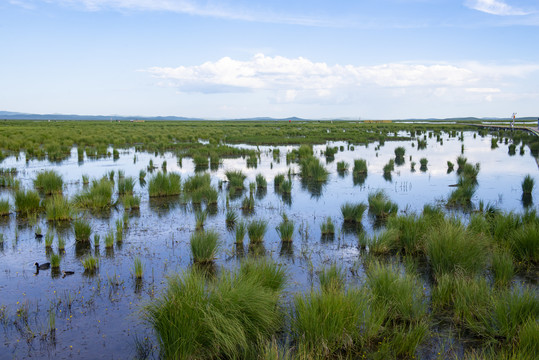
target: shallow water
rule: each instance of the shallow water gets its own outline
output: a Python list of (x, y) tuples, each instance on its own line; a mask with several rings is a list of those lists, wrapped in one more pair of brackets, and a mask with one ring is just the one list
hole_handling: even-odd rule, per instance
[[(75, 271), (74, 275), (63, 278), (47, 270), (34, 274), (34, 262), (48, 262), (44, 242), (35, 239), (33, 226), (13, 214), (0, 220), (0, 231), (4, 236), (3, 250), (0, 254), (0, 332), (4, 346), (0, 359), (31, 357), (46, 358), (102, 358), (133, 358), (136, 354), (135, 339), (149, 338), (155, 344), (150, 328), (140, 320), (140, 308), (164, 287), (166, 274), (187, 269), (191, 265), (189, 238), (195, 226), (194, 206), (177, 199), (149, 200), (147, 188), (138, 182), (139, 171), (146, 168), (151, 158), (158, 169), (166, 159), (168, 172), (179, 172), (183, 179), (195, 173), (191, 159), (183, 159), (180, 167), (174, 154), (159, 155), (136, 152), (132, 149), (121, 151), (119, 160), (108, 158), (78, 162), (75, 147), (70, 158), (60, 163), (44, 161), (24, 161), (24, 156), (7, 158), (0, 165), (4, 168), (17, 167), (22, 187), (30, 188), (37, 173), (46, 169), (54, 169), (62, 175), (65, 183), (64, 194), (72, 196), (82, 189), (81, 176), (85, 174), (97, 179), (112, 170), (121, 170), (138, 180), (134, 191), (142, 198), (140, 211), (130, 213), (130, 225), (121, 247), (116, 246), (112, 252), (106, 251), (102, 240), (109, 229), (114, 229), (116, 219), (121, 218), (124, 212), (121, 206), (105, 214), (88, 216), (94, 232), (101, 235), (101, 248), (88, 250), (100, 258), (99, 271), (94, 275), (84, 275), (71, 228), (57, 228), (66, 240), (66, 251), (62, 258), (61, 269)], [(520, 183), (527, 173), (539, 180), (538, 165), (526, 146), (524, 155), (508, 156), (508, 145), (502, 144), (492, 151), (490, 136), (474, 138), (474, 132), (464, 132), (464, 141), (443, 134), (443, 145), (428, 137), (427, 149), (418, 150), (416, 141), (386, 142), (378, 151), (375, 144), (357, 146), (351, 151), (347, 143), (335, 142), (327, 145), (345, 147), (335, 155), (334, 161), (327, 163), (321, 152), (326, 146), (314, 146), (314, 153), (320, 157), (330, 173), (328, 181), (319, 187), (303, 186), (298, 176), (293, 176), (292, 197), (287, 200), (273, 190), (273, 178), (277, 173), (298, 172), (297, 164), (286, 165), (286, 153), (292, 146), (280, 146), (280, 162), (274, 162), (270, 150), (275, 147), (260, 146), (261, 156), (257, 168), (247, 168), (245, 159), (224, 159), (217, 170), (210, 170), (213, 185), (225, 179), (225, 170), (241, 170), (247, 175), (245, 195), (249, 194), (248, 185), (261, 172), (269, 182), (266, 194), (256, 193), (255, 213), (243, 215), (247, 219), (263, 218), (269, 222), (264, 244), (265, 252), (287, 267), (291, 279), (287, 292), (292, 293), (316, 286), (316, 269), (335, 261), (346, 268), (350, 283), (362, 283), (362, 266), (355, 233), (341, 229), (342, 219), (339, 207), (346, 202), (366, 202), (369, 193), (382, 188), (399, 207), (400, 212), (420, 212), (425, 204), (443, 203), (458, 180), (455, 172), (447, 174), (447, 160), (455, 162), (464, 144), (464, 156), (472, 163), (480, 163), (479, 184), (473, 201), (476, 206), (481, 199), (506, 211), (523, 212)], [(234, 242), (234, 234), (226, 230), (225, 221), (227, 191), (225, 184), (220, 192), (217, 213), (208, 215), (205, 228), (218, 230), (222, 243), (217, 260), (217, 269), (236, 267), (239, 257)], [(275, 230), (284, 211), (296, 223), (293, 246), (283, 248)], [(406, 147), (405, 164), (395, 167), (391, 181), (384, 180), (382, 167), (393, 157), (396, 146)], [(354, 159), (363, 158), (368, 161), (368, 175), (363, 184), (355, 186), (351, 173)], [(320, 224), (326, 216), (331, 216), (338, 230), (333, 240), (321, 239)], [(132, 276), (133, 260), (137, 255), (141, 258), (145, 268), (142, 282), (136, 282)], [(350, 163), (350, 171), (343, 176), (336, 173), (336, 163), (342, 160)], [(369, 216), (365, 215), (362, 226), (368, 235), (376, 231)], [(50, 312), (55, 315), (55, 337), (48, 332)], [(0, 197), (14, 203), (12, 193), (6, 189), (0, 191)], [(45, 235), (49, 225), (42, 215), (38, 222)], [(229, 201), (239, 214), (242, 197)], [(420, 172), (419, 159), (428, 158), (428, 169)], [(417, 162), (416, 171), (410, 169), (411, 161)], [(539, 192), (536, 188), (532, 196), (538, 200)], [(57, 252), (56, 239), (52, 250)]]

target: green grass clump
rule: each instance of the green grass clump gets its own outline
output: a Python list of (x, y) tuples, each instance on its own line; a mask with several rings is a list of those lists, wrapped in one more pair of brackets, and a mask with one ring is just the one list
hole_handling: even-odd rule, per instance
[(307, 157), (303, 159), (299, 162), (300, 170), (300, 175), (303, 180), (309, 180), (317, 182), (325, 182), (327, 179), (329, 174), (318, 158), (312, 157)]
[(349, 168), (349, 164), (347, 162), (343, 161), (339, 161), (338, 163), (337, 161), (337, 171), (342, 174), (343, 173), (347, 172)]
[(37, 174), (36, 178), (34, 181), (34, 187), (39, 190), (43, 193), (46, 194), (61, 193), (62, 191), (63, 183), (62, 176), (57, 173), (56, 171), (52, 170), (47, 170)]
[(509, 242), (512, 253), (515, 260), (527, 264), (539, 264), (539, 223), (529, 223), (531, 224), (526, 224), (515, 231), (509, 236)]
[(27, 216), (34, 213), (40, 211), (41, 201), (39, 194), (35, 191), (29, 190), (17, 190), (15, 193), (15, 206), (17, 213), (23, 216)]
[(60, 255), (56, 253), (52, 253), (54, 254), (51, 254), (50, 259), (51, 268), (56, 269), (57, 269), (60, 267), (60, 263), (61, 259)]
[(398, 248), (398, 242), (399, 234), (398, 230), (393, 228), (389, 228), (382, 232), (377, 235), (373, 235), (370, 239), (366, 240), (369, 246), (369, 250), (372, 254), (377, 255), (386, 255), (394, 251)]
[(429, 262), (436, 276), (448, 273), (463, 273), (472, 276), (484, 270), (487, 260), (487, 247), (488, 243), (485, 237), (468, 231), (461, 224), (450, 221), (444, 221), (429, 230), (425, 237), (425, 247)]
[(368, 194), (369, 213), (373, 215), (376, 219), (381, 220), (385, 219), (390, 216), (396, 214), (398, 210), (398, 205), (392, 202), (386, 194), (381, 190), (373, 193)]
[(494, 277), (495, 283), (499, 285), (506, 285), (510, 283), (514, 275), (514, 266), (512, 257), (510, 253), (504, 250), (498, 250), (493, 253), (492, 258), (492, 270)]
[(82, 260), (82, 263), (86, 273), (91, 273), (96, 271), (99, 265), (99, 259), (90, 255)]
[(354, 165), (353, 172), (354, 176), (359, 175), (367, 175), (367, 164), (366, 160), (362, 159), (358, 159), (354, 160)]
[(126, 195), (122, 197), (122, 202), (125, 210), (130, 209), (132, 210), (139, 209), (141, 200), (140, 196), (132, 195)]
[(145, 181), (145, 179), (147, 172), (145, 170), (141, 169), (139, 173), (139, 181)]
[(150, 197), (161, 197), (179, 195), (181, 191), (181, 178), (179, 174), (173, 173), (167, 173), (159, 172), (149, 180), (148, 191)]
[(283, 219), (276, 228), (276, 230), (279, 235), (282, 242), (292, 242), (292, 239), (294, 231), (294, 223), (288, 219), (284, 216), (283, 215)]
[(9, 200), (2, 199), (1, 201), (0, 199), (0, 216), (5, 216), (10, 214), (11, 208), (11, 204), (10, 206)]
[(281, 184), (285, 181), (285, 174), (276, 174), (274, 178), (274, 187), (278, 189), (280, 189)]
[(200, 230), (203, 229), (207, 216), (207, 212), (205, 211), (197, 211), (195, 212), (196, 230)]
[(424, 248), (423, 243), (423, 238), (430, 227), (436, 224), (435, 220), (428, 219), (427, 217), (419, 217), (415, 215), (408, 215), (404, 216), (398, 216), (392, 217), (388, 220), (387, 229), (395, 229), (398, 233), (396, 241), (394, 245), (396, 247), (392, 250), (402, 251), (406, 254), (411, 254), (413, 255), (422, 253)]
[(481, 164), (477, 163), (473, 165), (469, 163), (464, 163), (461, 167), (460, 165), (458, 171), (459, 179), (459, 183), (467, 182), (471, 182), (474, 184), (478, 183), (477, 182), (477, 177), (479, 173), (480, 169), (480, 165)]
[(291, 194), (292, 187), (292, 183), (290, 180), (286, 180), (280, 183), (280, 192), (285, 195), (287, 195)]
[(355, 358), (381, 334), (381, 316), (373, 312), (369, 305), (368, 294), (351, 288), (347, 291), (334, 287), (333, 291), (314, 291), (301, 295), (296, 295), (294, 299), (294, 311), (292, 315), (291, 332), (296, 345), (298, 359), (304, 359)]
[(136, 257), (135, 257), (133, 265), (133, 274), (136, 279), (142, 279), (144, 268), (141, 260), (138, 256)]
[(114, 232), (111, 230), (107, 232), (107, 233), (105, 236), (105, 246), (108, 250), (109, 249), (113, 248), (115, 239), (114, 236)]
[(255, 202), (254, 198), (251, 193), (251, 195), (249, 196), (245, 196), (242, 201), (241, 209), (246, 212), (250, 212), (254, 210), (255, 206)]
[(471, 200), (476, 191), (476, 187), (473, 183), (469, 182), (464, 182), (459, 184), (457, 188), (451, 192), (448, 198), (447, 202), (448, 206), (468, 206), (471, 204)]
[(235, 230), (235, 243), (238, 244), (243, 244), (243, 240), (247, 231), (247, 227), (245, 223), (242, 221), (241, 221), (237, 223)]
[(322, 222), (320, 226), (322, 235), (333, 235), (335, 232), (335, 228), (332, 220), (331, 217), (327, 217), (324, 222)]
[(5, 188), (14, 190), (18, 190), (20, 186), (20, 181), (10, 174), (0, 174), (0, 188)]
[(427, 171), (427, 169), (428, 159), (424, 158), (421, 158), (420, 161), (420, 171)]
[(395, 163), (394, 159), (390, 159), (387, 164), (384, 165), (383, 170), (384, 174), (391, 174), (392, 171), (394, 171)]
[(405, 152), (405, 148), (400, 146), (398, 147), (396, 147), (394, 151), (396, 158), (404, 159)]
[(190, 244), (193, 260), (196, 263), (201, 263), (201, 264), (213, 262), (215, 258), (219, 244), (219, 236), (217, 232), (213, 231), (195, 231), (191, 236), (190, 240)]
[(533, 190), (534, 186), (534, 178), (530, 175), (529, 174), (524, 177), (524, 178), (521, 185), (523, 194), (531, 194)]
[(134, 190), (135, 183), (135, 179), (132, 177), (120, 177), (118, 181), (118, 194), (121, 195), (132, 195)]
[(144, 312), (145, 317), (156, 333), (160, 348), (160, 357), (170, 359), (226, 358), (230, 359), (249, 358), (256, 358), (262, 345), (270, 341), (281, 325), (282, 316), (278, 304), (281, 293), (265, 286), (259, 279), (266, 279), (266, 271), (251, 267), (249, 271), (230, 273), (224, 270), (215, 281), (208, 282), (205, 276), (193, 270), (184, 274), (170, 277), (164, 294), (145, 307)]
[(373, 296), (373, 301), (375, 308), (385, 313), (388, 320), (393, 323), (400, 322), (412, 323), (417, 322), (426, 317), (427, 313), (427, 302), (421, 285), (414, 276), (406, 273), (403, 274), (396, 266), (391, 264), (385, 265), (376, 261), (368, 265), (367, 272), (367, 281), (366, 285)]
[(65, 251), (65, 239), (61, 236), (58, 233), (57, 237), (57, 241), (58, 251), (62, 252)]
[(230, 209), (226, 211), (226, 219), (225, 219), (227, 227), (231, 227), (235, 225), (238, 219), (238, 215), (237, 214), (234, 210)]
[(45, 205), (46, 215), (48, 221), (68, 221), (72, 219), (74, 214), (74, 210), (72, 205), (70, 201), (66, 198), (61, 195), (54, 195), (54, 196), (46, 200)]
[(226, 170), (225, 175), (230, 183), (228, 185), (231, 190), (235, 191), (239, 191), (244, 189), (244, 181), (246, 177), (246, 175), (240, 170), (236, 170), (234, 171), (227, 171)]
[(114, 183), (106, 178), (104, 177), (99, 180), (92, 180), (92, 185), (88, 188), (84, 189), (74, 197), (74, 204), (79, 207), (87, 209), (100, 210), (111, 208), (114, 204), (112, 201), (112, 196), (114, 187)]
[(255, 179), (256, 181), (256, 185), (258, 189), (267, 188), (267, 182), (265, 178), (262, 174), (257, 174)]
[(281, 265), (276, 263), (270, 258), (249, 258), (242, 261), (240, 267), (240, 275), (246, 276), (254, 280), (265, 288), (279, 293), (283, 291), (285, 287), (287, 278), (288, 277), (285, 268)]
[(328, 268), (324, 268), (320, 271), (318, 275), (320, 284), (320, 289), (324, 292), (339, 292), (344, 291), (345, 287), (345, 282), (346, 278), (343, 270), (335, 264), (333, 264)]
[(186, 194), (189, 194), (194, 192), (198, 190), (198, 189), (205, 188), (211, 186), (211, 178), (209, 174), (207, 173), (203, 173), (205, 174), (196, 174), (187, 178), (184, 183), (183, 187)]
[(73, 228), (75, 236), (75, 240), (78, 242), (89, 242), (90, 240), (91, 231), (92, 231), (90, 223), (86, 221), (83, 219), (78, 219), (73, 222)]
[(360, 203), (354, 204), (347, 202), (341, 206), (341, 212), (343, 216), (345, 222), (357, 223), (361, 223), (363, 215), (367, 208), (367, 205), (364, 203)]
[(263, 220), (252, 220), (247, 226), (247, 231), (249, 239), (251, 244), (255, 244), (260, 243), (262, 242), (267, 229), (267, 224), (268, 223)]

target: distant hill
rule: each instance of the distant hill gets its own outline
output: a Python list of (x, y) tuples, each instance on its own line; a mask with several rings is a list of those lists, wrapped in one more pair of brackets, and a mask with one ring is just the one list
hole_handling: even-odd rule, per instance
[(202, 120), (204, 119), (196, 118), (169, 116), (144, 117), (138, 116), (118, 116), (114, 115), (110, 116), (98, 115), (86, 115), (64, 114), (36, 114), (12, 112), (4, 111), (0, 111), (0, 119), (19, 120), (102, 120), (104, 121), (111, 120), (176, 120), (180, 121), (184, 120)]
[[(157, 116), (153, 117), (135, 116), (123, 116), (113, 115), (109, 116), (101, 115), (87, 115), (65, 114), (37, 114), (14, 112), (4, 111), (0, 111), (0, 120), (89, 120), (114, 121), (121, 120), (125, 121), (134, 120), (157, 121), (203, 121), (208, 119), (190, 117), (168, 116)], [(281, 118), (263, 117), (254, 117), (253, 118), (223, 119), (219, 120), (250, 121), (314, 121), (318, 120), (331, 121), (362, 121), (367, 119), (336, 118), (334, 119), (329, 118), (319, 119), (308, 119), (296, 117)], [(507, 121), (511, 118), (492, 118), (462, 117), (460, 118), (428, 118), (420, 119), (416, 118), (404, 119), (391, 119), (395, 121), (448, 121), (463, 122), (486, 121)], [(536, 117), (522, 117), (516, 119), (520, 121), (537, 121)]]

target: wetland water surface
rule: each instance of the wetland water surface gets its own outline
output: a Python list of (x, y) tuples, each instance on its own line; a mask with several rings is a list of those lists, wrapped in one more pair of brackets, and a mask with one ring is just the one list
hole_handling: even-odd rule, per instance
[[(148, 350), (157, 344), (150, 327), (141, 320), (140, 308), (164, 289), (167, 274), (188, 269), (192, 264), (189, 239), (195, 228), (195, 206), (182, 198), (149, 199), (148, 186), (138, 182), (139, 170), (146, 169), (151, 158), (159, 171), (164, 160), (168, 172), (180, 173), (183, 181), (196, 172), (191, 159), (183, 158), (180, 166), (174, 154), (156, 155), (129, 150), (121, 151), (119, 159), (107, 158), (78, 162), (75, 147), (70, 158), (59, 163), (44, 161), (24, 161), (24, 156), (7, 158), (0, 164), (4, 168), (16, 168), (22, 188), (32, 189), (37, 172), (53, 169), (63, 176), (64, 194), (72, 197), (83, 188), (82, 175), (99, 178), (118, 169), (137, 179), (134, 192), (141, 197), (140, 211), (128, 211), (129, 225), (122, 244), (106, 250), (102, 240), (124, 214), (122, 204), (104, 213), (85, 213), (94, 234), (100, 234), (101, 246), (77, 249), (71, 225), (52, 225), (42, 213), (36, 218), (22, 219), (13, 213), (0, 219), (0, 231), (4, 239), (0, 257), (0, 325), (3, 347), (0, 358), (134, 358), (139, 350)], [(477, 190), (471, 201), (476, 207), (481, 199), (505, 211), (523, 212), (521, 183), (526, 173), (539, 180), (538, 164), (526, 146), (523, 154), (508, 155), (508, 144), (500, 143), (498, 148), (491, 149), (491, 136), (480, 137), (465, 131), (462, 140), (443, 134), (443, 145), (429, 137), (426, 149), (418, 150), (417, 141), (388, 141), (378, 149), (378, 143), (351, 146), (343, 142), (327, 143), (343, 149), (330, 162), (321, 153), (327, 146), (314, 145), (314, 151), (330, 173), (327, 182), (314, 184), (300, 181), (298, 164), (287, 164), (286, 154), (293, 146), (243, 146), (261, 150), (257, 167), (247, 167), (245, 159), (222, 159), (218, 169), (208, 170), (215, 188), (224, 179), (226, 170), (242, 170), (247, 177), (242, 195), (230, 196), (229, 207), (235, 209), (239, 216), (248, 219), (264, 219), (269, 223), (263, 244), (265, 253), (286, 266), (290, 279), (286, 290), (289, 295), (317, 286), (315, 271), (323, 266), (335, 262), (345, 268), (349, 283), (361, 283), (364, 279), (356, 231), (344, 229), (340, 206), (346, 202), (367, 202), (368, 194), (381, 189), (399, 206), (399, 213), (420, 213), (425, 204), (444, 204), (457, 181), (455, 172), (447, 173), (447, 161), (455, 162), (461, 154), (472, 164), (480, 163)], [(245, 250), (234, 245), (234, 233), (227, 230), (225, 219), (228, 190), (225, 182), (220, 189), (217, 209), (209, 211), (204, 228), (217, 230), (222, 242), (216, 259), (217, 268), (235, 268)], [(34, 236), (38, 225), (45, 234), (52, 227), (66, 239), (65, 253), (61, 255), (60, 270), (74, 271), (73, 275), (63, 277), (49, 270), (35, 271), (34, 262), (48, 262), (51, 252), (58, 253), (56, 238), (51, 251), (46, 251), (44, 241)], [(257, 174), (262, 174), (268, 182), (267, 190), (255, 191), (255, 210), (249, 213), (242, 212), (240, 206)], [(283, 246), (275, 229), (284, 211), (296, 225), (292, 246)], [(274, 190), (273, 179), (279, 173), (287, 173), (291, 169), (292, 189), (290, 197), (284, 197)], [(383, 176), (383, 166), (395, 157), (394, 149), (400, 145), (406, 149), (404, 164), (395, 166), (390, 178)], [(362, 182), (354, 181), (352, 171), (354, 159), (367, 159), (368, 174)], [(95, 274), (86, 274), (80, 260), (89, 253), (99, 257), (99, 268)], [(320, 225), (326, 217), (331, 217), (337, 227), (333, 239), (322, 239)], [(144, 269), (142, 280), (134, 280), (133, 265), (135, 257), (141, 258)], [(360, 229), (370, 235), (378, 230), (370, 217), (365, 215)], [(340, 160), (349, 163), (349, 171), (339, 175), (335, 166)], [(3, 189), (0, 194), (0, 199), (8, 199), (13, 208), (13, 192)], [(427, 169), (420, 170), (420, 158), (428, 159)], [(271, 149), (280, 149), (280, 156), (275, 160)], [(535, 189), (532, 198), (539, 199), (539, 191)], [(465, 213), (453, 209), (457, 215), (466, 218)], [(411, 162), (416, 162), (415, 171), (411, 171)], [(154, 175), (148, 172), (147, 181)]]

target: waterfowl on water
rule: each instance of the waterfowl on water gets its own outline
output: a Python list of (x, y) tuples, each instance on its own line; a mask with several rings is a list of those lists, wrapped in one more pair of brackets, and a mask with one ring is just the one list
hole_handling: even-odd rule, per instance
[(62, 276), (63, 278), (67, 276), (72, 275), (76, 272), (72, 271), (62, 271), (63, 276)]
[(37, 267), (36, 268), (37, 271), (42, 270), (46, 270), (50, 268), (50, 263), (48, 263), (40, 264), (36, 262), (33, 264)]
[(35, 238), (37, 239), (38, 238), (42, 238), (43, 236), (43, 234), (39, 233), (35, 233)]

